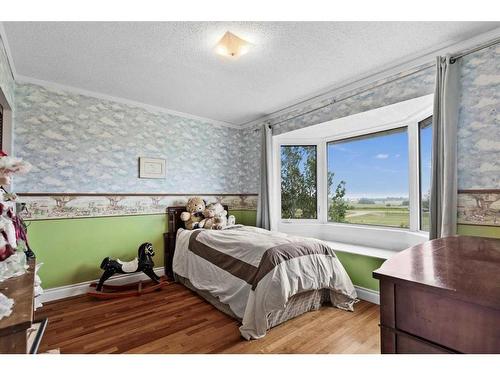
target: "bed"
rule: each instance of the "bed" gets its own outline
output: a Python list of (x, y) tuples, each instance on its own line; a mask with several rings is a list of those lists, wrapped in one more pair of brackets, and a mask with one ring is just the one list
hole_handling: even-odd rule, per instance
[(249, 226), (235, 225), (219, 231), (202, 229), (184, 230), (180, 216), (185, 207), (171, 207), (167, 208), (169, 231), (165, 235), (165, 273), (195, 292), (223, 312), (241, 322), (239, 329), (242, 337), (248, 340), (263, 338), (268, 329), (306, 312), (319, 309), (323, 304), (329, 304), (342, 309), (352, 311), (357, 297), (353, 284), (331, 247), (326, 243), (316, 239), (292, 236)]

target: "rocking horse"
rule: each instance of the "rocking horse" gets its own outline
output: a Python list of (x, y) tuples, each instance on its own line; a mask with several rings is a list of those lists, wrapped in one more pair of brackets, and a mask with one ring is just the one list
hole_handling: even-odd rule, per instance
[[(148, 293), (161, 288), (169, 283), (154, 272), (154, 263), (152, 259), (155, 253), (151, 243), (143, 243), (138, 250), (138, 256), (133, 260), (128, 262), (124, 262), (118, 259), (114, 260), (109, 257), (104, 258), (99, 267), (104, 271), (98, 283), (93, 283), (89, 286), (95, 287), (95, 291), (86, 293), (91, 296), (103, 299), (124, 297)], [(104, 285), (105, 281), (115, 274), (132, 274), (142, 272), (152, 280), (152, 285), (143, 288), (142, 280), (138, 283), (123, 285)], [(103, 291), (103, 288), (111, 290), (112, 291)]]

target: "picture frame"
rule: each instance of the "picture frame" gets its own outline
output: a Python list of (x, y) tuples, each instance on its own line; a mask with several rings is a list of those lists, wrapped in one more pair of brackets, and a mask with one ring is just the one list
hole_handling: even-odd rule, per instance
[(166, 178), (166, 160), (161, 158), (139, 157), (139, 178), (155, 179), (159, 179)]

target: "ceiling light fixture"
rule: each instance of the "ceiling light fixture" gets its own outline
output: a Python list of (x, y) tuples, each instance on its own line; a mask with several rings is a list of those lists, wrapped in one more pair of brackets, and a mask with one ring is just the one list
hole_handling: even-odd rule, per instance
[(227, 31), (216, 45), (215, 50), (217, 54), (228, 57), (236, 59), (241, 56), (247, 53), (252, 44), (245, 40), (228, 31)]

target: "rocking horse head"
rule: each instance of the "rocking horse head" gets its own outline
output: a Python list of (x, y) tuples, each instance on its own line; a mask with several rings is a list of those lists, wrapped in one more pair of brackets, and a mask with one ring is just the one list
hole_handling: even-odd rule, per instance
[(147, 258), (152, 258), (155, 254), (153, 247), (151, 243), (144, 243), (142, 244), (141, 244), (138, 250), (138, 256), (139, 260), (143, 260)]

